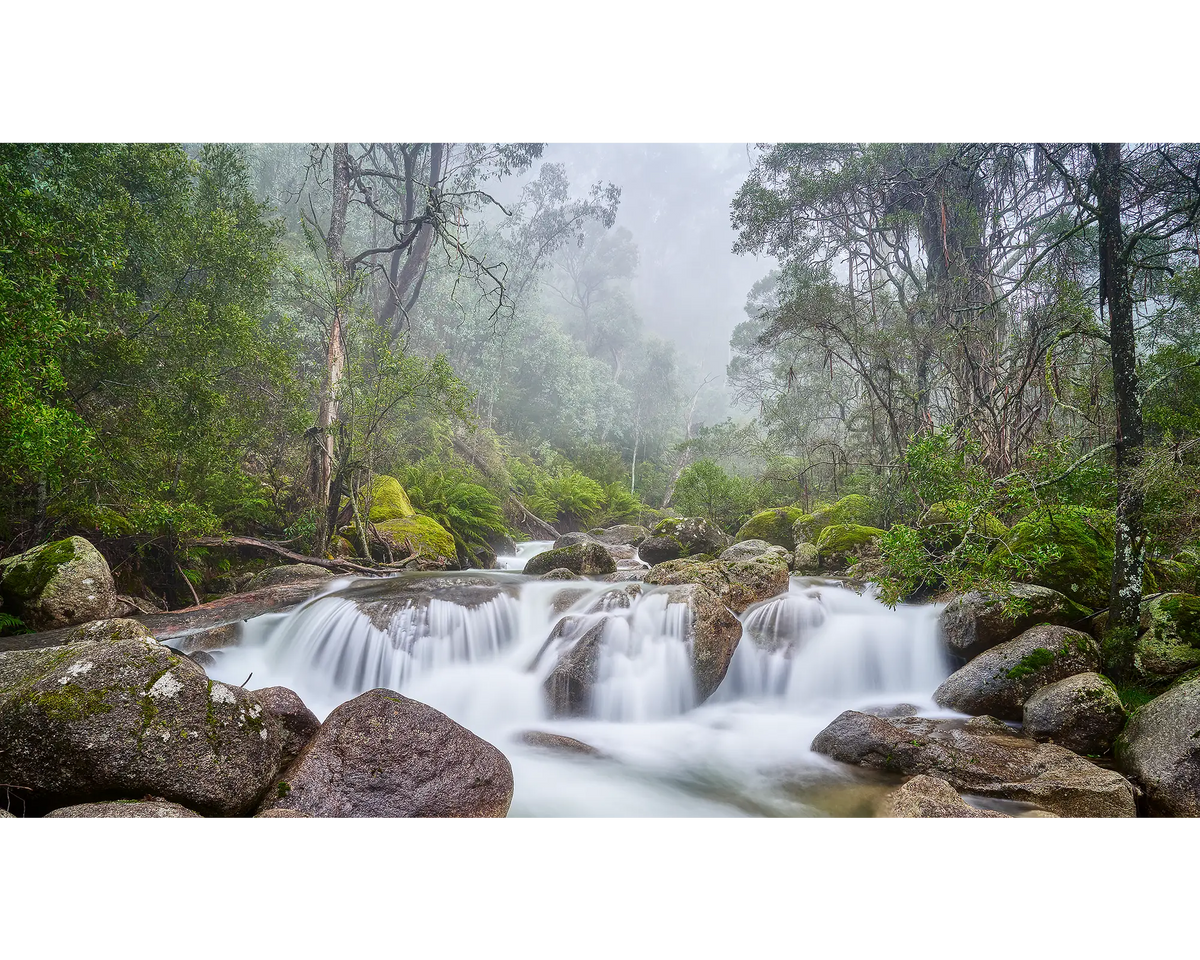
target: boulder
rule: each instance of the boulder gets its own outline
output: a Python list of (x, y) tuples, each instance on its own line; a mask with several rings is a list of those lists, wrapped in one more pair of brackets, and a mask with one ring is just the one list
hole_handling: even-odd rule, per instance
[(1175, 678), (1181, 674), (1200, 666), (1200, 597), (1181, 593), (1168, 593), (1154, 597), (1144, 602), (1141, 609), (1141, 631), (1135, 647), (1134, 666), (1141, 679), (1152, 683)]
[(1148, 703), (1133, 715), (1114, 744), (1114, 756), (1118, 769), (1143, 789), (1148, 810), (1154, 815), (1200, 817), (1200, 676), (1179, 681), (1170, 689)]
[[(663, 538), (673, 539), (677, 542), (680, 551), (676, 556), (687, 557), (702, 554), (715, 556), (732, 544), (733, 540), (712, 522), (702, 518), (668, 518), (657, 523), (651, 531), (652, 539)], [(645, 554), (645, 542), (639, 550), (643, 560), (652, 564), (659, 561), (652, 561)]]
[(561, 536), (553, 542), (551, 549), (556, 550), (582, 543), (591, 543), (596, 542), (594, 538), (587, 533), (583, 532), (570, 532)]
[(652, 568), (643, 581), (647, 585), (698, 584), (713, 592), (726, 605), (736, 613), (742, 613), (752, 604), (769, 599), (787, 591), (789, 582), (789, 570), (783, 562), (735, 561), (705, 561), (680, 559), (659, 564)]
[(179, 804), (167, 801), (155, 800), (134, 801), (130, 800), (87, 803), (58, 808), (46, 814), (46, 818), (199, 818), (201, 815)]
[(849, 524), (833, 524), (823, 528), (817, 538), (816, 543), (820, 556), (821, 568), (829, 570), (841, 570), (858, 559), (878, 553), (877, 539), (886, 532), (878, 528)]
[(620, 524), (603, 530), (591, 532), (594, 539), (607, 545), (622, 545), (637, 548), (650, 536), (649, 530), (644, 526), (633, 524)]
[(516, 555), (517, 551), (517, 546), (515, 540), (506, 534), (499, 533), (489, 533), (486, 538), (487, 545), (497, 557), (511, 557)]
[(1100, 767), (1062, 747), (1021, 737), (995, 718), (981, 717), (969, 721), (919, 718), (883, 718), (847, 710), (816, 736), (812, 750), (843, 762), (898, 775), (928, 774), (942, 779), (956, 790), (976, 795), (1028, 802), (1061, 816), (1088, 817), (1136, 816), (1133, 786), (1117, 773)]
[(47, 630), (112, 616), (120, 610), (113, 578), (106, 559), (83, 537), (73, 536), (62, 540), (40, 545), (20, 554), (0, 561), (0, 596), (7, 611), (19, 617), (33, 630)]
[(1115, 688), (1109, 680), (1097, 673), (1088, 672), (1074, 675), (1040, 688), (1028, 698), (1023, 709), (1023, 727), (1025, 734), (1036, 740), (1056, 743), (1079, 754), (1098, 756), (1107, 753), (1126, 722), (1126, 711)]
[(973, 807), (966, 803), (954, 788), (942, 779), (921, 774), (910, 780), (884, 800), (881, 816), (896, 818), (1007, 818), (1005, 814)]
[(116, 639), (85, 640), (58, 647), (0, 653), (0, 781), (29, 788), (29, 807), (47, 809), (76, 803), (153, 795), (209, 815), (238, 815), (254, 808), (281, 767), (282, 735), (277, 721), (265, 712), (258, 699), (241, 688), (210, 681), (199, 666), (161, 646), (148, 635), (129, 637), (130, 628), (122, 626)]
[(297, 693), (283, 686), (273, 686), (252, 691), (262, 705), (265, 714), (273, 716), (279, 725), (282, 737), (282, 765), (286, 766), (295, 758), (320, 728), (320, 721), (312, 711), (307, 708)]
[(692, 645), (691, 658), (698, 702), (702, 702), (714, 693), (726, 674), (731, 659), (742, 633), (741, 624), (719, 597), (701, 585), (690, 583), (667, 588), (669, 603), (687, 604), (690, 614), (688, 638)]
[(796, 507), (780, 507), (759, 512), (749, 519), (738, 531), (735, 537), (736, 542), (759, 540), (792, 551), (796, 545), (793, 529), (797, 522), (809, 516)]
[(538, 579), (545, 580), (576, 580), (580, 579), (580, 575), (568, 569), (560, 567), (540, 575)]
[[(1078, 603), (1095, 608), (1107, 606), (1112, 575), (1115, 521), (1113, 512), (1075, 506), (1058, 505), (1045, 507), (1033, 512), (1014, 524), (1004, 542), (993, 549), (984, 572), (1007, 580), (1014, 561), (1025, 561), (1030, 571), (1023, 579), (1053, 588)], [(1050, 546), (1057, 548), (1060, 558), (1050, 563), (1042, 563), (1038, 557)]]
[(520, 741), (526, 745), (558, 753), (567, 753), (600, 758), (606, 756), (601, 751), (590, 745), (566, 736), (542, 731), (529, 730), (520, 735)]
[(431, 707), (385, 689), (373, 689), (337, 707), (275, 785), (259, 811), (290, 809), (316, 817), (502, 817), (506, 815), (513, 795), (512, 769), (506, 757), (495, 747)]
[(802, 542), (797, 545), (794, 552), (792, 567), (795, 573), (802, 575), (813, 574), (819, 572), (821, 566), (820, 561), (820, 551), (814, 543)]
[(935, 690), (934, 699), (941, 706), (968, 714), (989, 715), (1007, 720), (1021, 720), (1024, 703), (1036, 690), (1075, 674), (1099, 670), (1100, 654), (1096, 641), (1088, 635), (1063, 626), (1041, 625), (1027, 630), (1015, 639), (1002, 643), (984, 652), (954, 673)]
[(377, 475), (372, 478), (371, 486), (363, 492), (364, 503), (370, 507), (366, 519), (376, 524), (387, 521), (415, 517), (416, 513), (406, 492), (396, 478), (386, 475)]
[(792, 561), (792, 556), (789, 551), (781, 547), (771, 545), (762, 540), (746, 540), (735, 544), (725, 550), (719, 555), (718, 559), (724, 561), (745, 561), (756, 560), (764, 562), (780, 563), (790, 568)]
[(250, 591), (281, 585), (334, 579), (335, 574), (327, 569), (306, 563), (296, 563), (269, 568), (256, 575), (245, 588)]
[[(543, 684), (553, 717), (588, 716), (591, 708), (593, 688), (600, 678), (600, 667), (605, 631), (609, 618), (605, 617), (593, 624), (566, 649), (562, 652)], [(556, 625), (547, 642), (547, 646), (574, 628), (579, 621), (575, 618), (565, 618)]]
[(558, 569), (566, 569), (583, 576), (605, 575), (616, 571), (616, 562), (604, 546), (589, 539), (562, 548), (550, 550), (532, 557), (526, 565), (524, 572), (529, 575), (538, 575)]
[(844, 497), (832, 504), (817, 505), (811, 514), (806, 514), (799, 517), (793, 527), (793, 539), (796, 544), (807, 541), (815, 542), (822, 531), (830, 525), (851, 524), (860, 525), (869, 523), (874, 517), (874, 506), (868, 498), (857, 494), (853, 494)]
[(971, 592), (955, 597), (947, 606), (939, 619), (943, 641), (951, 656), (968, 660), (1036, 625), (1043, 624), (1072, 625), (1086, 618), (1090, 612), (1061, 593), (1047, 587), (1010, 582), (1002, 592)]
[(310, 818), (310, 815), (297, 810), (282, 808), (265, 810), (254, 814), (254, 818)]
[[(457, 552), (453, 536), (434, 519), (424, 516), (413, 516), (374, 523), (374, 528), (390, 548), (394, 560), (399, 561), (413, 557), (417, 558), (422, 569), (449, 569), (457, 567)], [(372, 541), (372, 555), (381, 561), (387, 558), (377, 542)]]
[(661, 563), (680, 558), (684, 552), (682, 546), (676, 538), (667, 536), (662, 537), (650, 536), (638, 548), (638, 555), (641, 560), (653, 566)]

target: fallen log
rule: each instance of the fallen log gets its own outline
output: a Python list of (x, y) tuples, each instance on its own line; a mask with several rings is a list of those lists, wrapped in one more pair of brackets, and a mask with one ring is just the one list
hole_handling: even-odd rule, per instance
[(240, 546), (264, 550), (284, 557), (298, 563), (307, 563), (337, 572), (356, 572), (374, 575), (385, 573), (384, 569), (375, 566), (367, 567), (344, 560), (330, 560), (299, 554), (271, 542), (244, 536), (228, 536), (224, 537), (200, 537), (187, 539), (187, 543), (202, 546)]

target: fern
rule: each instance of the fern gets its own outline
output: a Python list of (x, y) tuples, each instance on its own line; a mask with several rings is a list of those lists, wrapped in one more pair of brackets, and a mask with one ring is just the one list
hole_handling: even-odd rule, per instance
[(436, 520), (453, 536), (461, 561), (467, 564), (478, 564), (482, 557), (490, 552), (488, 541), (491, 536), (512, 534), (503, 514), (501, 502), (494, 493), (480, 484), (471, 481), (469, 474), (462, 470), (441, 468), (428, 459), (404, 468), (399, 477), (415, 509)]

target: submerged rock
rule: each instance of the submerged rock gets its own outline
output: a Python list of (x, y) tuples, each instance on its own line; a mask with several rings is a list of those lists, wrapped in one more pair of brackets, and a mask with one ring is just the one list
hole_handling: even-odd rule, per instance
[(601, 751), (590, 745), (566, 736), (542, 731), (531, 730), (520, 734), (520, 741), (527, 745), (559, 753), (569, 753), (600, 758), (606, 756)]
[(1072, 625), (1088, 617), (1089, 611), (1058, 591), (1036, 585), (1012, 583), (1001, 593), (970, 592), (954, 598), (943, 611), (939, 622), (943, 641), (951, 655), (968, 660), (1038, 624)]
[[(543, 684), (553, 716), (566, 717), (587, 716), (591, 709), (594, 687), (600, 678), (600, 669), (605, 631), (609, 618), (605, 617), (593, 624), (561, 654)], [(550, 641), (554, 641), (572, 629), (575, 618), (564, 618), (551, 633)]]
[(538, 575), (558, 569), (566, 569), (583, 576), (603, 575), (615, 572), (616, 562), (603, 545), (589, 539), (565, 547), (544, 552), (533, 557), (527, 562), (524, 572), (530, 575)]
[(114, 801), (79, 804), (56, 809), (47, 814), (45, 818), (199, 818), (201, 815), (179, 804), (161, 800), (148, 800), (144, 801)]
[(1109, 680), (1097, 673), (1087, 672), (1074, 675), (1041, 688), (1029, 697), (1023, 708), (1023, 728), (1026, 735), (1038, 740), (1056, 743), (1079, 754), (1100, 755), (1107, 753), (1126, 722), (1126, 711), (1115, 688)]
[(915, 777), (886, 799), (882, 807), (881, 816), (896, 818), (1008, 818), (1005, 814), (995, 811), (985, 810), (970, 806), (945, 780), (921, 774)]

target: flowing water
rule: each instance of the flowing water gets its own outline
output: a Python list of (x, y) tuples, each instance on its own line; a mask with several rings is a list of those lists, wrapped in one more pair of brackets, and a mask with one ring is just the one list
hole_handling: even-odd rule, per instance
[[(937, 606), (900, 606), (895, 610), (832, 581), (792, 578), (788, 592), (745, 611), (742, 637), (721, 687), (702, 705), (696, 702), (688, 658), (688, 609), (657, 590), (596, 581), (539, 581), (514, 572), (550, 543), (540, 542), (509, 558), (512, 571), (406, 575), (385, 579), (338, 580), (300, 608), (246, 622), (239, 645), (215, 653), (214, 678), (255, 688), (281, 684), (294, 689), (320, 718), (344, 701), (374, 687), (388, 687), (437, 708), (504, 751), (513, 766), (515, 790), (510, 816), (586, 816), (867, 815), (887, 784), (815, 754), (808, 748), (814, 736), (843, 709), (906, 706), (901, 712), (941, 715), (930, 696), (950, 671), (937, 636)], [(599, 680), (584, 718), (552, 719), (544, 684), (560, 652), (594, 627), (604, 632)], [(569, 737), (595, 748), (594, 754), (564, 752), (524, 742), (530, 730)]]

